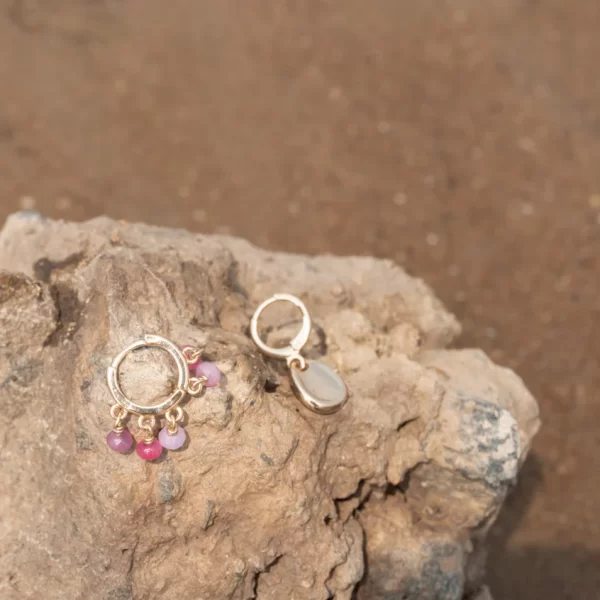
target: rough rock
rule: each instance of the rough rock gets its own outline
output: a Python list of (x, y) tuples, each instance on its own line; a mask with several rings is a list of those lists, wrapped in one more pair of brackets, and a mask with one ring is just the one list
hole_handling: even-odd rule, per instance
[[(183, 231), (119, 223), (103, 218), (80, 224), (56, 222), (23, 212), (10, 218), (0, 236), (0, 386), (2, 450), (0, 597), (103, 600), (151, 599), (357, 599), (454, 600), (491, 597), (483, 586), (484, 538), (516, 476), (539, 425), (537, 405), (517, 375), (492, 363), (480, 350), (447, 350), (461, 329), (427, 285), (388, 261), (365, 258), (312, 257), (265, 252), (240, 239), (196, 235)], [(185, 404), (190, 445), (153, 463), (111, 452), (105, 442), (112, 400), (105, 383), (106, 368), (119, 350), (145, 333), (157, 333), (181, 343), (197, 343), (227, 376), (225, 385)], [(315, 327), (306, 353), (337, 368), (352, 394), (347, 405), (335, 415), (320, 416), (305, 409), (295, 398), (283, 364), (262, 355), (248, 337), (248, 322), (257, 303), (281, 290), (300, 296), (310, 309)], [(146, 351), (124, 363), (124, 388), (139, 397), (166, 393), (173, 380), (172, 367), (160, 353)], [(286, 336), (296, 324), (272, 318), (270, 340)]]

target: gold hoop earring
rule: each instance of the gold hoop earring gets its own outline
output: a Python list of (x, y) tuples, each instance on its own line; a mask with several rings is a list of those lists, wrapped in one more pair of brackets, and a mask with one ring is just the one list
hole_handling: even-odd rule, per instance
[[(122, 453), (128, 453), (134, 445), (134, 438), (126, 425), (126, 421), (131, 414), (138, 416), (138, 427), (143, 433), (143, 438), (136, 445), (136, 451), (139, 457), (145, 460), (155, 460), (162, 455), (163, 449), (178, 450), (186, 443), (187, 435), (181, 424), (184, 414), (180, 405), (186, 396), (198, 397), (205, 387), (219, 386), (222, 375), (217, 366), (201, 359), (201, 350), (190, 346), (179, 347), (171, 341), (158, 335), (146, 335), (125, 348), (116, 356), (107, 370), (107, 381), (109, 389), (116, 403), (111, 406), (110, 412), (114, 422), (113, 428), (107, 436), (107, 444), (112, 450)], [(157, 404), (148, 406), (135, 403), (124, 394), (119, 381), (119, 368), (128, 354), (143, 348), (158, 348), (168, 352), (177, 367), (178, 378), (175, 390), (164, 400)], [(161, 417), (167, 422), (156, 436), (156, 431)]]
[[(312, 322), (307, 308), (300, 299), (290, 294), (276, 294), (263, 302), (256, 310), (251, 320), (250, 331), (253, 340), (262, 352), (269, 356), (286, 360), (297, 396), (303, 404), (313, 411), (320, 414), (330, 414), (339, 410), (346, 403), (348, 396), (347, 388), (341, 377), (329, 367), (320, 361), (307, 359), (301, 355), (301, 351), (308, 341), (312, 327)], [(302, 325), (300, 330), (287, 346), (280, 348), (274, 348), (265, 343), (259, 334), (258, 321), (264, 309), (273, 304), (282, 301), (288, 302), (299, 308), (302, 314)]]

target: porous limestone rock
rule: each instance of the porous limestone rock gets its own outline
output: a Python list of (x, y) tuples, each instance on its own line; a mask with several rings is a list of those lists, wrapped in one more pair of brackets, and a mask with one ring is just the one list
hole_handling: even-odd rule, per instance
[[(516, 374), (493, 364), (480, 350), (447, 350), (460, 327), (425, 284), (389, 261), (366, 258), (309, 257), (262, 251), (240, 239), (196, 235), (183, 231), (119, 223), (103, 218), (80, 224), (49, 221), (31, 213), (11, 216), (0, 236), (0, 382), (2, 453), (0, 596), (5, 600), (31, 598), (82, 600), (226, 599), (449, 600), (490, 597), (482, 582), (485, 534), (515, 479), (539, 424), (537, 405)], [(106, 369), (119, 350), (145, 333), (157, 333), (183, 344), (197, 344), (225, 373), (225, 384), (185, 403), (189, 445), (152, 463), (110, 451), (104, 439), (113, 424), (108, 411), (113, 401), (105, 383)], [(248, 337), (249, 319), (258, 303), (273, 293), (286, 291), (304, 299), (315, 325), (305, 353), (338, 369), (352, 395), (340, 413), (322, 417), (304, 408), (294, 396), (284, 362), (263, 356)], [(147, 350), (128, 358), (123, 365), (123, 387), (137, 400), (168, 394), (174, 375), (172, 365), (159, 351)], [(294, 332), (298, 321), (284, 310), (265, 317), (271, 344)]]

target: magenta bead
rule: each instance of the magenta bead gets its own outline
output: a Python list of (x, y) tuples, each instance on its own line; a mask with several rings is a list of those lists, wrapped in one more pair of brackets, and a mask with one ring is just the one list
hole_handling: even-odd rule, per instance
[(163, 447), (169, 450), (177, 450), (181, 448), (184, 444), (186, 440), (186, 433), (183, 427), (178, 426), (175, 434), (170, 434), (168, 430), (168, 426), (164, 426), (160, 431), (158, 437), (159, 441)]
[(118, 433), (114, 431), (110, 431), (107, 436), (106, 440), (109, 447), (113, 450), (120, 453), (124, 453), (128, 452), (131, 448), (133, 444), (133, 438), (129, 430), (125, 429), (122, 432)]
[(160, 457), (164, 448), (156, 438), (150, 443), (148, 444), (143, 440), (139, 442), (136, 447), (136, 451), (139, 457), (145, 460), (151, 461), (156, 459)]
[(205, 385), (207, 387), (215, 387), (220, 383), (222, 375), (219, 369), (214, 363), (202, 361), (195, 369), (195, 373), (196, 377), (201, 377), (203, 376), (207, 378)]
[[(197, 356), (199, 357), (194, 361), (190, 363), (188, 363), (189, 369), (192, 370), (196, 368), (201, 362), (201, 356)], [(193, 347), (189, 346), (181, 346), (181, 350), (184, 351), (182, 352), (195, 350)]]

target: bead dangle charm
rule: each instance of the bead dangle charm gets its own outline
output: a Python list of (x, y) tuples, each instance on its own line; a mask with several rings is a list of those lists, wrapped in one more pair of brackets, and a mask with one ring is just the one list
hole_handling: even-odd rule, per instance
[(127, 412), (120, 406), (116, 404), (110, 408), (111, 416), (115, 419), (115, 423), (113, 429), (107, 436), (107, 443), (112, 450), (122, 453), (127, 453), (132, 447), (134, 441), (130, 432), (125, 426), (123, 422), (127, 414)]
[[(136, 341), (123, 350), (113, 361), (107, 372), (108, 386), (116, 402), (110, 410), (114, 423), (113, 429), (107, 436), (107, 444), (112, 450), (122, 453), (130, 452), (135, 440), (124, 423), (131, 413), (138, 416), (138, 426), (143, 435), (142, 439), (136, 443), (136, 452), (140, 458), (151, 461), (161, 457), (164, 447), (168, 450), (179, 450), (185, 443), (187, 435), (181, 423), (184, 416), (183, 410), (180, 405), (186, 396), (196, 397), (200, 395), (205, 387), (214, 387), (220, 385), (221, 373), (214, 363), (202, 361), (200, 350), (189, 346), (180, 347), (165, 338), (155, 335), (146, 335), (141, 339)], [(123, 393), (119, 381), (119, 367), (129, 353), (138, 349), (154, 347), (164, 350), (173, 358), (178, 370), (177, 386), (168, 398), (155, 405), (147, 406), (136, 404)], [(160, 418), (165, 418), (166, 423), (156, 436)]]
[[(346, 385), (340, 376), (328, 366), (321, 362), (316, 360), (305, 359), (300, 353), (308, 341), (312, 327), (311, 319), (305, 304), (298, 298), (289, 294), (276, 294), (263, 302), (256, 310), (251, 320), (250, 330), (253, 340), (262, 351), (269, 356), (286, 360), (297, 396), (303, 404), (313, 411), (320, 414), (330, 414), (339, 410), (345, 403), (348, 397)], [(302, 326), (300, 331), (284, 348), (275, 348), (268, 345), (260, 338), (258, 327), (258, 321), (265, 308), (279, 301), (290, 302), (302, 311)]]

